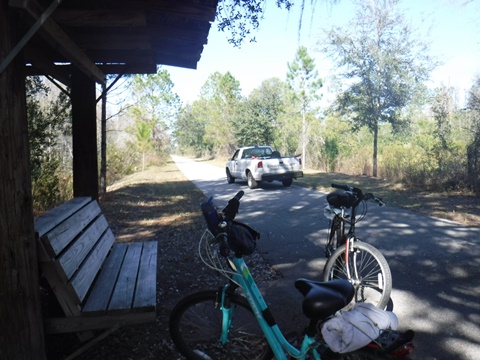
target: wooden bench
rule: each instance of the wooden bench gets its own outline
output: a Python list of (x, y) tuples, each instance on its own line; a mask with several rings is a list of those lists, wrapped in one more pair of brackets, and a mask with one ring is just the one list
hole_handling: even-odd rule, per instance
[(88, 197), (77, 197), (49, 211), (35, 219), (35, 231), (38, 238), (38, 257), (41, 272), (48, 282), (65, 314), (65, 317), (45, 319), (46, 333), (54, 333), (77, 332), (84, 340), (92, 335), (91, 330), (104, 329), (111, 332), (123, 325), (138, 324), (156, 321), (156, 311), (157, 242), (115, 243), (115, 238), (97, 202)]

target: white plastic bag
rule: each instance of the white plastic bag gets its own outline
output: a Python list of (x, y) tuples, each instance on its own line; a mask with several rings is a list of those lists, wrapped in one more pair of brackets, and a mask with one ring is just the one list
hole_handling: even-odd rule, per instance
[(324, 339), (329, 346), (334, 352), (341, 353), (351, 352), (365, 346), (380, 336), (381, 332), (388, 329), (397, 330), (398, 326), (398, 319), (394, 313), (376, 308), (374, 305), (367, 303), (357, 303), (349, 310), (345, 312), (338, 312), (335, 316), (324, 323), (321, 331)]

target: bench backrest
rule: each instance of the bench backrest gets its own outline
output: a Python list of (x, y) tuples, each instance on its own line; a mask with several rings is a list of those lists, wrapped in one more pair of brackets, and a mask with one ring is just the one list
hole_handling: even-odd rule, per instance
[(57, 297), (64, 298), (62, 306), (67, 313), (78, 313), (99, 271), (115, 240), (106, 220), (102, 213), (97, 201), (87, 197), (79, 197), (71, 200), (42, 215), (35, 220), (35, 230), (39, 240), (39, 261), (53, 290), (57, 293)]

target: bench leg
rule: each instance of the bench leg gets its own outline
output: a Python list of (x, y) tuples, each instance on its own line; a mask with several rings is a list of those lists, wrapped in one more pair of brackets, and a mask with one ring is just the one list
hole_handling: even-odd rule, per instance
[(99, 342), (117, 330), (121, 327), (120, 323), (119, 325), (115, 325), (114, 327), (108, 329), (102, 333), (98, 336), (94, 338), (70, 355), (63, 360), (72, 360), (74, 359), (91, 348)]

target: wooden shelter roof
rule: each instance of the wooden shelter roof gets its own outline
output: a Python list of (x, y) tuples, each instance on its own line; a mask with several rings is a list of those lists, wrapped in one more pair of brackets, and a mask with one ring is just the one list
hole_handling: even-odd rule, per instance
[(33, 32), (32, 36), (23, 46), (27, 75), (49, 75), (69, 86), (70, 66), (72, 63), (96, 82), (104, 82), (105, 74), (138, 73), (155, 73), (158, 64), (162, 64), (195, 69), (207, 40), (209, 29), (214, 19), (218, 0), (20, 0), (10, 0), (8, 5), (20, 13), (25, 34)]

